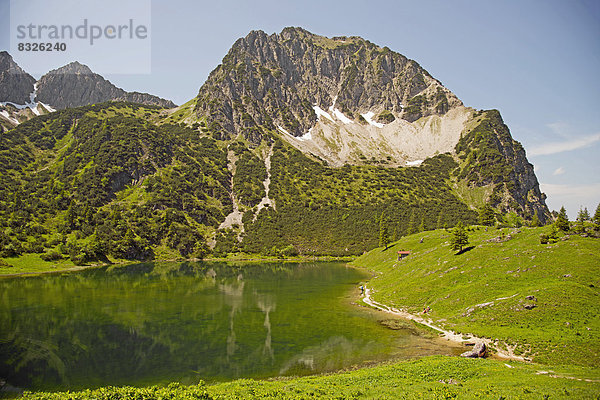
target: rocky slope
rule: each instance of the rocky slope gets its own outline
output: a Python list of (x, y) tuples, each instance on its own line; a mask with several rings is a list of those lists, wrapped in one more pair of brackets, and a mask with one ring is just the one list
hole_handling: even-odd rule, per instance
[(26, 104), (30, 99), (30, 95), (34, 90), (35, 79), (15, 63), (11, 55), (5, 51), (1, 51), (0, 54), (0, 102), (11, 102), (17, 104)]
[[(100, 259), (102, 255), (133, 259), (189, 257), (240, 251), (269, 254), (317, 254), (352, 255), (376, 247), (381, 220), (387, 223), (392, 238), (422, 230), (477, 223), (477, 212), (488, 202), (501, 214), (512, 212), (529, 221), (536, 215), (544, 223), (550, 216), (533, 170), (521, 145), (512, 138), (498, 111), (477, 111), (466, 106), (412, 60), (359, 38), (324, 38), (293, 27), (275, 35), (253, 32), (236, 42), (221, 64), (213, 71), (195, 99), (173, 109), (122, 102), (109, 102), (66, 109), (36, 117), (2, 134), (0, 145), (0, 255), (46, 252), (49, 258), (59, 253), (79, 262)], [(45, 88), (65, 106), (74, 102), (94, 102), (98, 93), (106, 97), (122, 95), (115, 87), (80, 64), (71, 64), (39, 81), (40, 96)]]
[(342, 115), (355, 121), (366, 122), (361, 114), (372, 112), (376, 122), (387, 123), (399, 118), (412, 122), (423, 116), (445, 114), (449, 109), (463, 105), (461, 101), (415, 62), (387, 48), (382, 48), (358, 37), (340, 37), (331, 39), (316, 35), (299, 28), (286, 28), (279, 34), (268, 35), (261, 31), (254, 31), (244, 38), (238, 40), (199, 91), (195, 110), (198, 116), (210, 117), (213, 129), (219, 131), (223, 137), (232, 137), (240, 133), (252, 141), (260, 142), (260, 128), (273, 129), (280, 126), (292, 135), (298, 137), (306, 134), (315, 125), (318, 116), (315, 112), (315, 106), (325, 109), (331, 106)]
[(43, 76), (38, 83), (37, 100), (51, 105), (57, 109), (61, 109), (111, 101), (125, 101), (171, 108), (176, 106), (173, 102), (146, 93), (126, 92), (101, 76), (92, 72), (88, 67), (77, 62), (73, 62), (60, 68), (51, 71)]
[[(486, 187), (490, 190), (482, 201), (491, 202), (503, 211), (514, 211), (526, 217), (536, 213), (543, 222), (550, 216), (537, 180), (520, 144), (513, 139), (498, 113), (482, 113), (466, 107), (456, 96), (415, 62), (402, 55), (358, 37), (321, 37), (300, 28), (286, 28), (279, 34), (268, 35), (261, 31), (255, 31), (235, 42), (221, 64), (210, 75), (193, 102), (182, 106), (179, 120), (190, 124), (199, 120), (213, 137), (223, 139), (242, 137), (257, 145), (266, 137), (279, 136), (304, 153), (325, 161), (331, 166), (374, 164), (390, 167), (419, 165), (424, 159), (448, 152), (458, 158), (462, 151), (461, 168), (453, 176), (469, 189)], [(467, 142), (464, 136), (473, 131), (486, 134), (472, 135)], [(474, 160), (469, 149), (480, 149)]]
[(541, 192), (532, 164), (528, 162), (525, 151), (521, 144), (511, 137), (509, 129), (504, 123), (500, 114), (497, 110), (475, 112), (468, 126), (463, 132), (455, 150), (461, 165), (454, 171), (456, 178), (464, 182), (471, 187), (482, 187), (486, 186), (492, 189), (491, 193), (486, 201), (496, 207), (506, 211), (515, 211), (520, 215), (532, 216), (536, 213), (541, 221), (546, 222), (551, 218), (547, 207), (545, 203), (546, 195)]

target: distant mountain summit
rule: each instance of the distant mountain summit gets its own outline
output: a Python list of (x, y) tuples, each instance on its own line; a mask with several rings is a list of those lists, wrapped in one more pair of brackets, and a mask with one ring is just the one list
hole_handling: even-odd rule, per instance
[(521, 145), (513, 139), (499, 112), (494, 110), (479, 112), (463, 105), (462, 101), (416, 62), (400, 54), (356, 36), (326, 38), (299, 28), (289, 27), (277, 35), (255, 30), (235, 42), (219, 66), (213, 70), (193, 101), (187, 103), (174, 112), (172, 122), (200, 123), (212, 137), (224, 140), (242, 137), (255, 145), (275, 135), (308, 155), (324, 161), (331, 166), (374, 164), (391, 167), (420, 165), (423, 161), (444, 153), (452, 154), (459, 166), (454, 173), (468, 189), (485, 188), (483, 199), (505, 210), (513, 210), (522, 215), (538, 214), (540, 219), (545, 220), (549, 214), (536, 177)]
[(98, 74), (94, 73), (90, 68), (78, 62), (72, 62), (60, 68), (51, 71), (43, 76), (38, 83), (37, 99), (58, 109), (68, 108), (109, 101), (126, 101), (169, 108), (176, 107), (173, 102), (146, 93), (128, 92), (116, 86)]
[[(283, 256), (297, 254), (354, 255), (377, 246), (381, 227), (386, 225), (394, 237), (432, 229), (478, 223), (478, 214), (493, 209), (499, 224), (515, 226), (552, 219), (532, 166), (497, 110), (478, 110), (468, 107), (412, 59), (358, 37), (321, 37), (300, 28), (287, 28), (277, 35), (254, 31), (235, 42), (219, 66), (214, 69), (195, 97), (179, 107), (167, 109), (130, 103), (173, 104), (148, 94), (124, 92), (80, 63), (72, 63), (43, 76), (34, 86), (28, 105), (0, 104), (0, 124), (4, 127), (0, 149), (0, 255), (65, 252), (75, 262), (102, 260), (108, 255), (120, 259), (151, 259), (157, 254), (187, 258), (241, 252)], [(48, 113), (42, 102), (60, 110)], [(63, 239), (60, 245), (55, 238), (59, 230)]]
[(279, 34), (268, 35), (261, 31), (252, 31), (247, 36), (236, 41), (221, 63), (211, 74), (198, 93), (195, 111), (217, 123), (229, 136), (240, 133), (252, 140), (257, 140), (256, 127), (275, 129), (279, 125), (293, 136), (304, 136), (315, 124), (319, 116), (314, 110), (315, 106), (326, 109), (332, 106), (347, 118), (359, 122), (367, 122), (361, 114), (373, 113), (375, 123), (388, 123), (398, 118), (411, 122), (428, 115), (443, 115), (453, 108), (462, 106), (462, 102), (416, 62), (385, 47), (380, 47), (360, 37), (340, 37), (328, 38), (313, 34), (301, 28), (286, 28)]
[(10, 102), (18, 104), (24, 104), (30, 101), (30, 95), (34, 90), (35, 79), (15, 63), (11, 55), (5, 51), (1, 51), (0, 54), (0, 102)]
[(46, 74), (38, 81), (15, 63), (11, 55), (5, 51), (0, 53), (0, 131), (8, 130), (36, 116), (44, 115), (55, 110), (82, 106), (110, 101), (120, 101), (159, 106), (165, 108), (172, 108), (177, 106), (172, 102), (147, 93), (133, 92), (127, 92), (92, 71), (89, 67), (78, 62), (73, 62)]

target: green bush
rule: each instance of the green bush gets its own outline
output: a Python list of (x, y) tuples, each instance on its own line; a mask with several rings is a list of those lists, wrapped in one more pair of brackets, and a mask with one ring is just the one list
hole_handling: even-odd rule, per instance
[(42, 392), (38, 393), (24, 392), (22, 399), (35, 400), (87, 400), (89, 399), (100, 400), (177, 400), (212, 399), (207, 390), (203, 382), (196, 385), (186, 386), (176, 383), (172, 383), (165, 387), (154, 386), (138, 388), (134, 387), (104, 387), (97, 389), (90, 390), (90, 389), (77, 392), (61, 392), (49, 393)]
[(40, 256), (41, 259), (45, 261), (54, 261), (63, 259), (63, 257), (58, 251), (54, 250), (50, 250)]

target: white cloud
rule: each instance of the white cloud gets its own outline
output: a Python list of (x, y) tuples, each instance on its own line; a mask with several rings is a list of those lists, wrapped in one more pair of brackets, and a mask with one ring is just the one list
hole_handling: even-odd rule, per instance
[(562, 167), (560, 167), (556, 169), (553, 173), (553, 175), (560, 175), (565, 173), (565, 169)]
[(552, 210), (558, 210), (561, 206), (565, 206), (570, 217), (574, 218), (581, 206), (594, 210), (600, 202), (600, 183), (596, 183), (580, 185), (576, 184), (550, 184), (540, 183), (540, 188), (548, 196), (547, 201), (548, 207)]
[(570, 138), (568, 137), (573, 136), (570, 133), (571, 130), (569, 125), (568, 124), (561, 121), (560, 121), (552, 123), (546, 124), (546, 126), (556, 134), (560, 136), (566, 138)]
[(578, 149), (587, 147), (599, 141), (600, 141), (600, 133), (596, 134), (560, 142), (551, 142), (532, 147), (528, 152), (528, 155), (532, 156), (549, 155)]

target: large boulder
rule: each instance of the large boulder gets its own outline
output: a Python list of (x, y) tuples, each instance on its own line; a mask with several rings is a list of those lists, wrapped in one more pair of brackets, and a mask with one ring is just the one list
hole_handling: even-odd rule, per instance
[(469, 351), (465, 352), (461, 354), (462, 357), (475, 358), (481, 358), (485, 357), (487, 350), (485, 343), (481, 342), (477, 342), (473, 347), (473, 349)]

